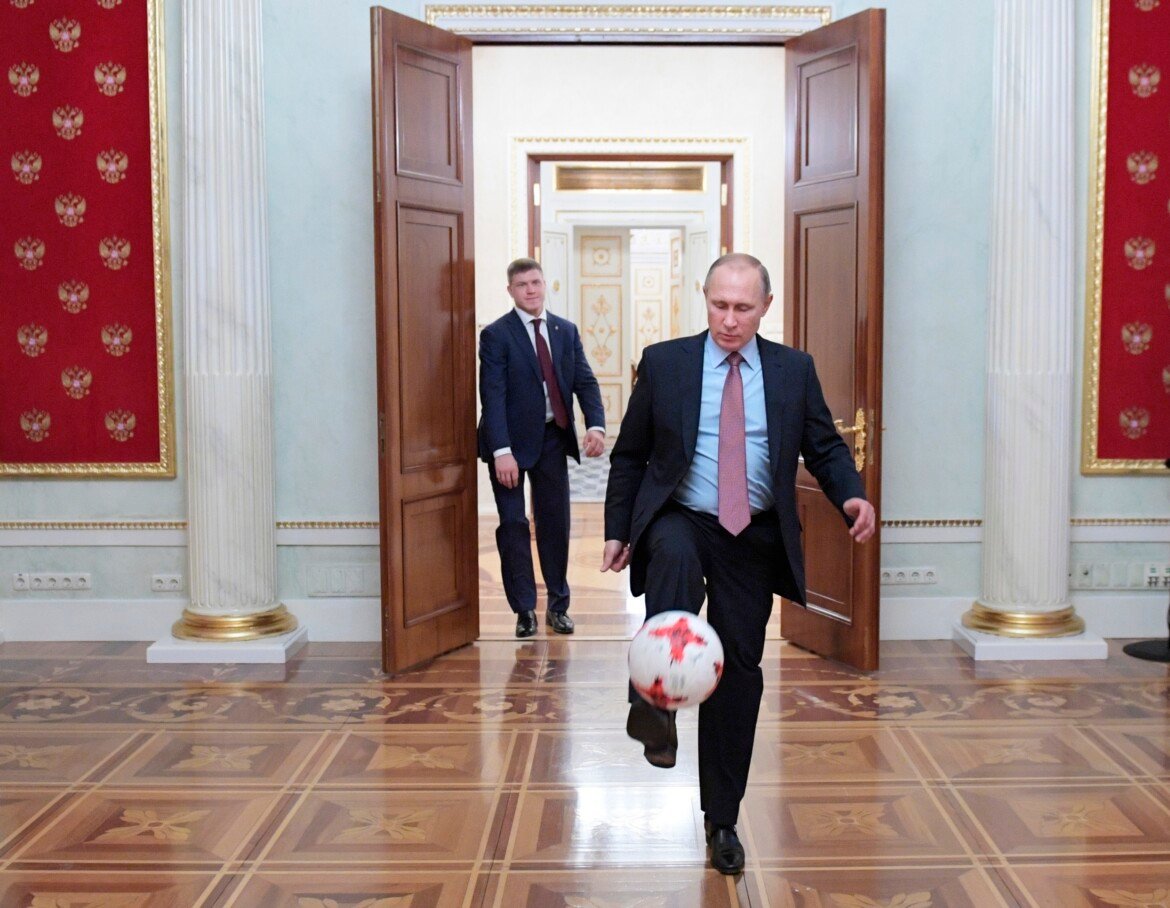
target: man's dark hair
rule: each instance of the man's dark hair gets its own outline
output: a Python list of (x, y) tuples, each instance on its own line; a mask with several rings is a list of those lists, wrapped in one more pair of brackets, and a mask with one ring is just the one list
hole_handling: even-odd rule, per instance
[(736, 267), (755, 267), (759, 272), (764, 299), (772, 294), (770, 277), (766, 268), (760, 260), (746, 253), (728, 253), (718, 258), (710, 267), (703, 284), (703, 289), (706, 293), (712, 275), (720, 266), (729, 265)]
[(515, 275), (533, 270), (540, 271), (543, 275), (543, 270), (540, 263), (533, 258), (525, 257), (521, 257), (511, 262), (507, 268), (507, 275), (508, 283), (510, 284)]

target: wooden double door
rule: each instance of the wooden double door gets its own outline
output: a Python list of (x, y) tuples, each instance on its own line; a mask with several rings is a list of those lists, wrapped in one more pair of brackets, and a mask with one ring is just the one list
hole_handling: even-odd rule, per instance
[[(475, 368), (476, 364), (470, 40), (377, 7), (372, 12), (376, 306), (383, 668), (397, 672), (476, 640), (479, 632)], [(786, 43), (787, 98), (775, 98), (787, 121), (786, 161), (771, 162), (786, 169), (785, 250), (756, 252), (783, 260), (786, 342), (813, 353), (828, 401), (861, 467), (868, 497), (880, 506), (880, 477), (884, 68), (884, 10), (868, 10)], [(837, 513), (802, 468), (798, 482), (798, 505), (804, 529), (808, 604), (783, 603), (782, 632), (790, 642), (867, 670), (877, 666), (879, 541), (853, 546)]]

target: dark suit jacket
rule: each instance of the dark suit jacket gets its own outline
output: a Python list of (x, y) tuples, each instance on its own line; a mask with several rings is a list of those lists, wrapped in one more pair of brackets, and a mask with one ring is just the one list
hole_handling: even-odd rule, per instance
[[(543, 445), (546, 412), (543, 379), (535, 350), (523, 321), (514, 309), (482, 329), (479, 343), (481, 416), (478, 432), (479, 456), (491, 464), (493, 451), (509, 446), (521, 469), (530, 469), (539, 458)], [(550, 351), (561, 394), (568, 411), (570, 425), (566, 441), (567, 453), (581, 462), (575, 424), (573, 395), (579, 399), (588, 427), (605, 427), (605, 416), (598, 384), (586, 359), (578, 331), (574, 323), (546, 311)]]
[[(643, 533), (686, 474), (694, 455), (699, 423), (704, 352), (707, 331), (698, 335), (651, 345), (644, 350), (637, 380), (613, 450), (605, 506), (605, 538), (626, 541), (631, 545), (631, 588), (636, 596), (644, 591), (647, 555), (639, 545)], [(784, 550), (776, 554), (787, 558), (791, 582), (778, 570), (775, 592), (800, 602), (806, 601), (800, 525), (796, 509), (795, 484), (799, 455), (838, 510), (848, 498), (864, 498), (863, 484), (854, 467), (852, 455), (834, 426), (809, 354), (758, 337), (764, 383), (773, 492)]]

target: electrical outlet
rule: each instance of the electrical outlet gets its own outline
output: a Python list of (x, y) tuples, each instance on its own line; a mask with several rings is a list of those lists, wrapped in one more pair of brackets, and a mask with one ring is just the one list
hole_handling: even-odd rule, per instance
[(937, 569), (933, 567), (891, 567), (880, 569), (880, 581), (882, 585), (911, 585), (934, 584), (938, 583)]
[(183, 589), (183, 578), (181, 574), (155, 574), (151, 576), (151, 583), (150, 587), (152, 592), (181, 592)]
[(90, 573), (66, 572), (55, 572), (33, 573), (19, 572), (13, 575), (13, 583), (14, 589), (36, 591), (40, 592), (49, 591), (57, 592), (62, 591), (86, 591), (92, 589), (92, 582)]
[(329, 597), (333, 596), (356, 597), (376, 597), (380, 595), (380, 581), (379, 566), (375, 564), (325, 564), (308, 566), (306, 573), (306, 592), (311, 597)]

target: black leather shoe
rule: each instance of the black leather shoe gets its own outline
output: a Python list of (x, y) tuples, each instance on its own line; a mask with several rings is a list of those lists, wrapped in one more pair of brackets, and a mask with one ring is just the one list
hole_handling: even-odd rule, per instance
[(678, 744), (675, 712), (659, 709), (644, 701), (639, 700), (631, 704), (626, 726), (628, 736), (643, 743), (645, 759), (652, 765), (661, 768), (671, 768), (676, 765), (677, 748)]
[(738, 874), (742, 872), (745, 864), (745, 853), (734, 826), (718, 825), (712, 824), (709, 820), (705, 820), (705, 834), (711, 857), (711, 865), (719, 872), (726, 875)]
[(537, 630), (537, 623), (534, 609), (517, 613), (517, 618), (515, 634), (517, 638), (524, 638), (534, 636)]
[(552, 628), (557, 634), (573, 634), (575, 629), (575, 625), (572, 619), (564, 612), (548, 611), (546, 614), (546, 624)]

